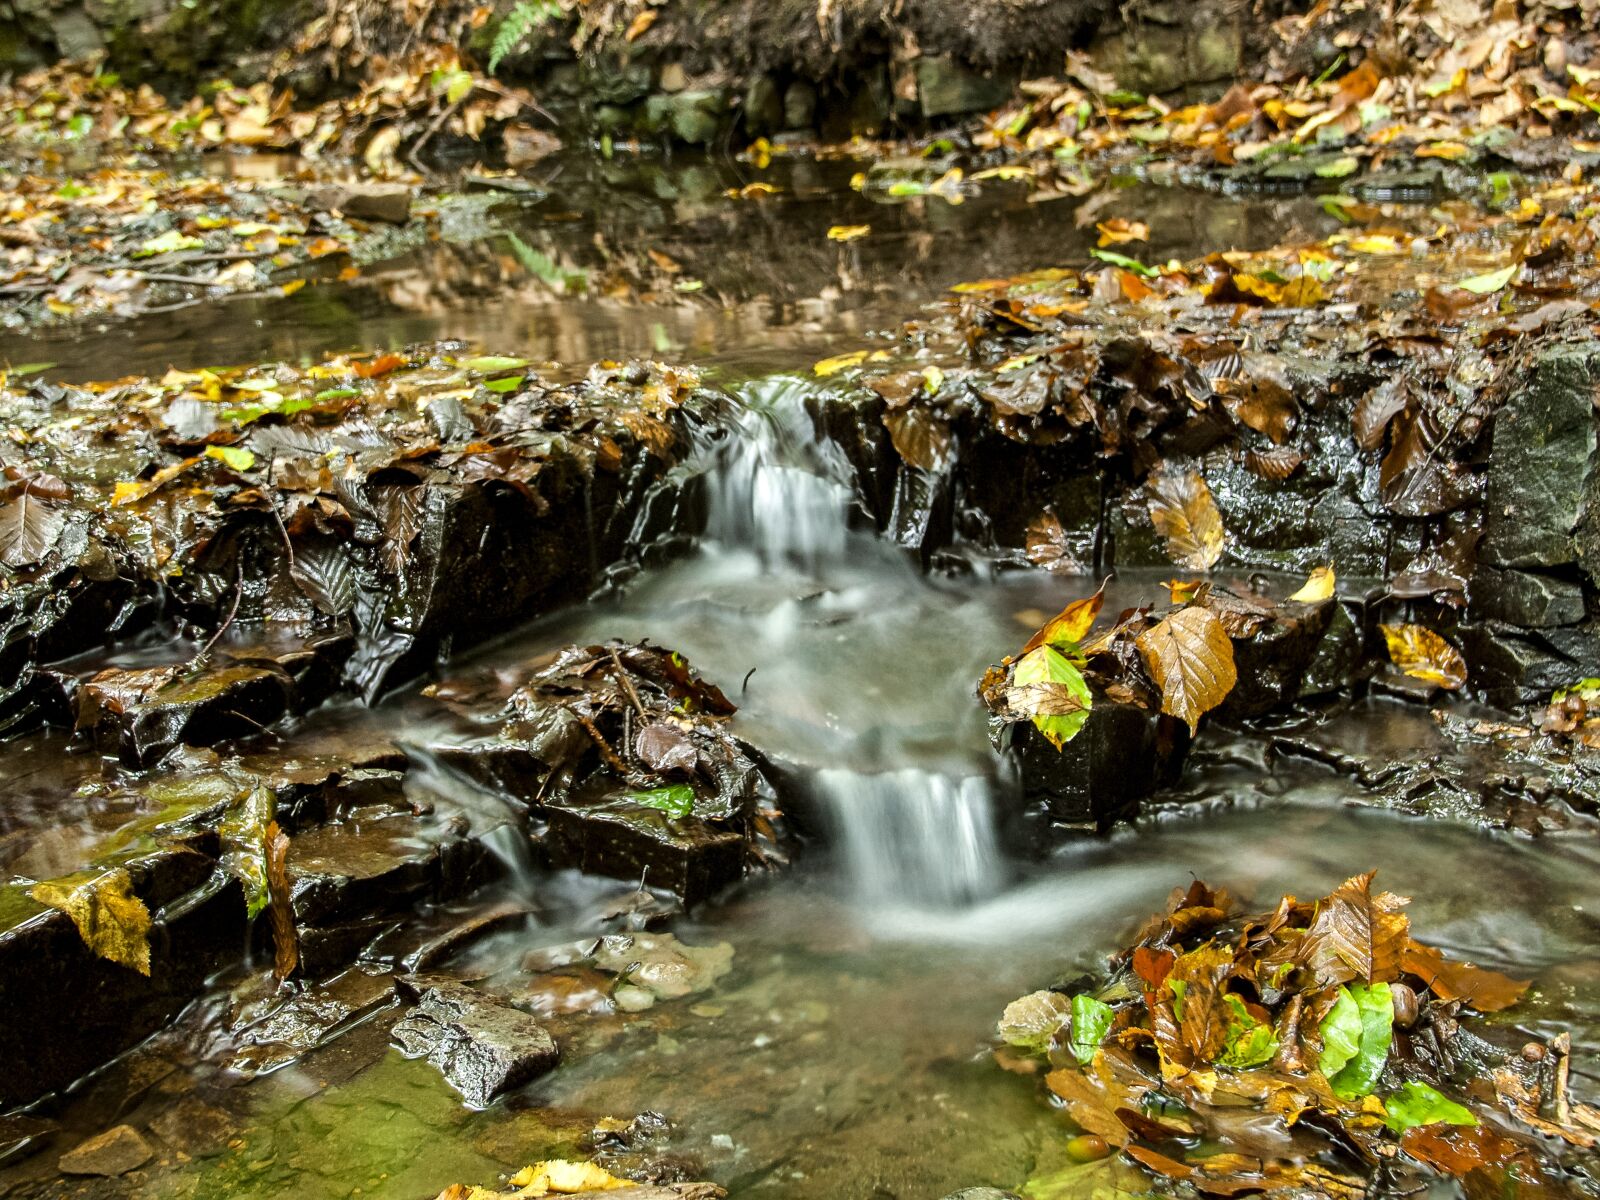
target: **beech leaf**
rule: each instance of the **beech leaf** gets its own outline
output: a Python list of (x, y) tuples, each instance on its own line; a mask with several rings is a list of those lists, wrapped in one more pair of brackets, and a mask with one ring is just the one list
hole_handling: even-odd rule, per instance
[(1403, 673), (1448, 690), (1458, 690), (1467, 680), (1467, 666), (1460, 652), (1440, 635), (1420, 625), (1410, 624), (1397, 625), (1381, 624), (1380, 628), (1385, 638), (1391, 660)]
[(1408, 939), (1402, 957), (1402, 967), (1405, 972), (1420, 979), (1443, 1001), (1465, 1000), (1475, 1010), (1485, 1013), (1499, 1011), (1514, 1005), (1529, 987), (1530, 981), (1514, 979), (1498, 972), (1449, 959), (1435, 948)]
[(1287, 599), (1302, 603), (1318, 603), (1328, 600), (1336, 593), (1336, 576), (1332, 565), (1316, 567), (1309, 576), (1305, 584)]
[[(1025, 708), (1016, 715), (1030, 717), (1041, 734), (1059, 750), (1080, 731), (1092, 707), (1092, 695), (1080, 671), (1064, 656), (1049, 645), (1042, 645), (1019, 658), (1012, 672), (1012, 686), (1007, 692), (1008, 706), (1020, 701)], [(1075, 710), (1060, 711), (1069, 699), (1081, 707)], [(1029, 712), (1029, 705), (1039, 706)]]
[(144, 901), (133, 893), (131, 878), (126, 869), (117, 868), (101, 874), (39, 883), (29, 892), (34, 900), (63, 912), (72, 919), (86, 946), (98, 956), (132, 969), (148, 977), (152, 968), (149, 938), (151, 918)]
[(1022, 997), (1010, 1003), (1004, 1011), (998, 1025), (999, 1036), (1007, 1044), (1032, 1053), (1042, 1053), (1048, 1049), (1056, 1032), (1069, 1021), (1073, 1009), (1073, 1003), (1063, 994), (1048, 990), (1041, 990)]
[(1371, 1093), (1385, 1065), (1392, 1041), (1394, 1016), (1391, 992), (1386, 982), (1370, 986), (1354, 985), (1340, 988), (1336, 1001), (1319, 1026), (1324, 1046), (1317, 1067), (1328, 1080), (1335, 1093), (1345, 1099), (1354, 1099)]
[(11, 567), (27, 566), (42, 560), (57, 543), (66, 525), (67, 519), (63, 510), (39, 500), (25, 488), (14, 498), (0, 507), (0, 561)]
[(1370, 889), (1374, 871), (1349, 879), (1321, 902), (1301, 944), (1301, 959), (1321, 988), (1355, 980), (1372, 983), (1394, 980), (1400, 974), (1402, 954), (1408, 942), (1409, 920), (1399, 911), (1408, 901), (1389, 892), (1373, 896)]
[(1205, 607), (1188, 607), (1173, 614), (1137, 637), (1137, 645), (1162, 694), (1162, 711), (1183, 720), (1195, 733), (1200, 717), (1223, 702), (1237, 681), (1232, 642), (1220, 620)]
[(1146, 486), (1148, 511), (1154, 527), (1164, 540), (1169, 555), (1180, 565), (1196, 571), (1208, 570), (1218, 562), (1223, 553), (1225, 533), (1221, 516), (1211, 492), (1203, 477), (1196, 471), (1163, 470), (1152, 475)]
[(1392, 1132), (1401, 1133), (1412, 1128), (1437, 1124), (1473, 1126), (1479, 1123), (1476, 1117), (1463, 1106), (1449, 1099), (1428, 1084), (1410, 1080), (1399, 1091), (1384, 1100), (1384, 1123)]
[(1044, 644), (1068, 651), (1074, 650), (1088, 633), (1102, 606), (1106, 582), (1102, 581), (1098, 590), (1090, 597), (1071, 602), (1039, 629), (1022, 650), (1024, 655)]

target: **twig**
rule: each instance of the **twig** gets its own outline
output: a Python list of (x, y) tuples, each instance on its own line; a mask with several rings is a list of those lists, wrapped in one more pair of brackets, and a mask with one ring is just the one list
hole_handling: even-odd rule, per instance
[(242, 561), (236, 561), (236, 584), (234, 602), (227, 617), (200, 651), (191, 661), (191, 665), (201, 664), (219, 639), (232, 623), (236, 616), (242, 596)]
[(432, 139), (451, 116), (455, 114), (475, 90), (476, 85), (455, 101), (451, 103), (426, 127), (421, 135), (406, 152), (406, 160), (420, 172), (426, 175), (430, 172), (421, 162), (418, 157), (421, 151)]
[(646, 719), (647, 715), (615, 649), (611, 649), (609, 653), (613, 668), (613, 673), (626, 692), (635, 709), (638, 713), (641, 719)]

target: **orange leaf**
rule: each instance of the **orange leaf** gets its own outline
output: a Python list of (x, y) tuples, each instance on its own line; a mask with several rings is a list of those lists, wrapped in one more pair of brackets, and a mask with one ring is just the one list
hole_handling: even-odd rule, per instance
[(1024, 655), (1042, 645), (1072, 648), (1081, 642), (1091, 627), (1103, 604), (1103, 596), (1109, 576), (1093, 596), (1070, 603), (1058, 614), (1045, 623), (1034, 635), (1020, 653)]

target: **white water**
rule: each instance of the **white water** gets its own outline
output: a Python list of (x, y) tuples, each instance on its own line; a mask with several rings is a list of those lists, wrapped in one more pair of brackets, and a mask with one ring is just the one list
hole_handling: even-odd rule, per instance
[[(902, 711), (870, 701), (876, 678), (887, 671), (915, 689), (917, 673), (876, 661), (864, 638), (852, 656), (844, 645), (848, 673), (831, 681), (838, 694), (823, 699), (823, 724), (833, 730), (835, 743), (814, 758), (827, 764), (849, 759), (851, 766), (826, 765), (815, 771), (812, 793), (825, 814), (850, 897), (876, 914), (955, 909), (990, 896), (1002, 885), (1005, 873), (995, 829), (996, 786), (987, 775), (928, 767), (926, 724), (907, 719), (919, 698), (901, 691)], [(837, 606), (841, 620), (881, 604), (884, 579), (911, 593), (929, 586), (890, 542), (850, 532), (852, 494), (836, 451), (818, 443), (804, 402), (816, 385), (803, 380), (779, 378), (751, 384), (742, 397), (748, 406), (734, 438), (721, 449), (711, 473), (707, 555), (735, 574), (798, 572), (802, 594), (780, 600), (758, 618), (761, 642), (769, 647), (803, 655), (817, 615)], [(816, 723), (819, 705), (795, 687), (795, 716)]]

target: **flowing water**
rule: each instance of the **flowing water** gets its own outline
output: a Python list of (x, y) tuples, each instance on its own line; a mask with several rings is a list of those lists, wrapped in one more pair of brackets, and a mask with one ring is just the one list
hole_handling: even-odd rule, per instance
[[(226, 1133), (204, 1154), (163, 1156), (144, 1194), (166, 1197), (424, 1198), (455, 1180), (485, 1184), (546, 1154), (583, 1153), (580, 1136), (602, 1118), (659, 1112), (674, 1128), (658, 1146), (741, 1197), (932, 1200), (967, 1184), (1014, 1186), (1061, 1165), (1066, 1125), (1038, 1099), (1036, 1080), (1002, 1072), (989, 1053), (994, 1022), (1010, 998), (1095, 967), (1172, 888), (1199, 876), (1265, 906), (1286, 889), (1308, 896), (1373, 867), (1388, 888), (1417, 896), (1412, 920), (1448, 950), (1537, 977), (1538, 989), (1512, 1019), (1529, 1035), (1572, 1029), (1581, 1086), (1600, 1084), (1600, 858), (1591, 841), (1524, 840), (1364, 807), (1356, 786), (1328, 772), (1229, 765), (1225, 755), (1196, 763), (1171, 803), (1109, 837), (1031, 855), (1013, 821), (1018, 789), (993, 756), (972, 688), (981, 671), (1089, 583), (993, 569), (975, 557), (960, 571), (931, 573), (859, 523), (841, 466), (814, 439), (804, 405), (816, 384), (780, 373), (744, 384), (737, 436), (704, 448), (706, 534), (691, 553), (644, 569), (589, 605), (551, 617), (473, 656), (460, 670), (492, 670), (572, 641), (645, 638), (680, 651), (739, 705), (738, 730), (784, 771), (787, 805), (818, 838), (812, 854), (672, 926), (685, 943), (731, 945), (733, 971), (708, 991), (637, 1014), (585, 1013), (553, 1019), (564, 1065), (510, 1100), (480, 1113), (464, 1109), (432, 1068), (388, 1050), (385, 1028), (373, 1021), (292, 1065), (248, 1081), (229, 1070), (227, 1018), (249, 986), (230, 975), (170, 1033), (110, 1069), (61, 1112), (67, 1127), (89, 1133), (117, 1120), (154, 1121), (198, 1097), (226, 1118)], [(526, 955), (555, 956), (632, 888), (534, 870), (522, 845), (495, 841), (512, 870), (484, 905), (512, 900), (532, 910), (522, 922), (482, 940), (457, 967), (480, 980), (518, 979)], [(372, 712), (330, 711), (327, 724), (377, 728), (419, 746), (437, 739), (442, 727), (416, 703), (398, 699)], [(495, 821), (495, 801), (445, 777), (424, 777), (413, 786), (483, 827)], [(68, 1195), (36, 1160), (0, 1170), (0, 1195)], [(1373, 705), (1357, 728), (1410, 729), (1404, 709)], [(963, 273), (998, 273), (989, 262), (963, 264)], [(1131, 596), (1151, 581), (1123, 581)]]

